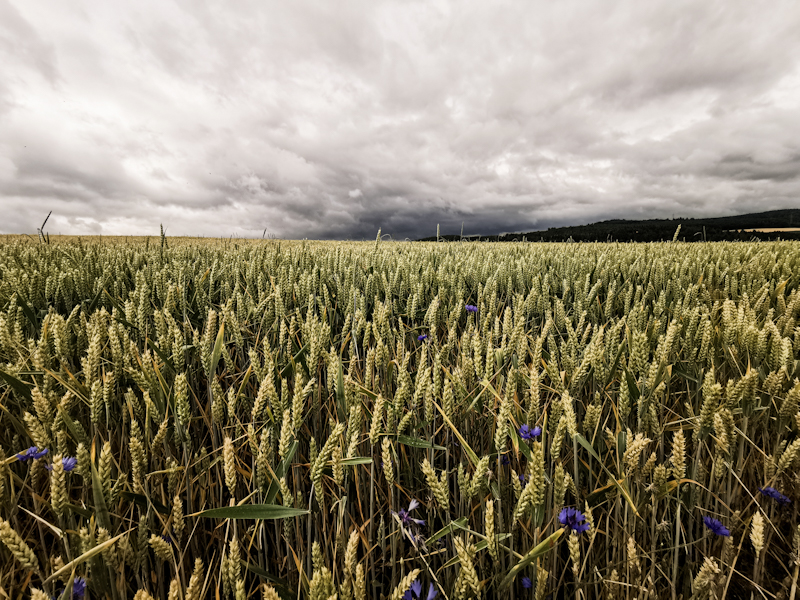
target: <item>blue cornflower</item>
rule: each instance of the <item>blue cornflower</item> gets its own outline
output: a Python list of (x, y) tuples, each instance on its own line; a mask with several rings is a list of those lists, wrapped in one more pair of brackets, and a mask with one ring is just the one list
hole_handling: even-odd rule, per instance
[(47, 454), (50, 451), (46, 448), (40, 451), (37, 446), (32, 446), (22, 453), (16, 455), (19, 461), (26, 461), (30, 459), (37, 459)]
[(786, 496), (779, 492), (775, 489), (768, 486), (763, 488), (758, 488), (760, 492), (764, 495), (774, 499), (782, 504), (787, 504), (792, 501)]
[(86, 585), (86, 580), (82, 577), (76, 577), (73, 582), (72, 591), (72, 599), (85, 597)]
[[(405, 593), (402, 600), (407, 600), (422, 599), (422, 583), (418, 577), (411, 585), (411, 586)], [(434, 600), (438, 594), (433, 583), (430, 583), (429, 586), (426, 600)]]
[(523, 576), (521, 582), (524, 589), (531, 589), (533, 586), (531, 579), (529, 577), (525, 576), (524, 578)]
[(503, 454), (500, 459), (500, 462), (502, 466), (507, 466), (510, 462), (510, 460), (508, 456), (504, 454)]
[(521, 484), (524, 484), (525, 482), (526, 477), (524, 473), (520, 473), (518, 477)]
[(714, 534), (727, 537), (730, 536), (730, 531), (719, 521), (713, 518), (708, 516), (703, 516), (703, 522)]
[[(77, 458), (73, 457), (64, 457), (62, 459), (63, 471), (68, 472), (74, 470), (77, 465)], [(53, 469), (52, 465), (46, 465), (46, 468), (49, 472)]]
[(410, 512), (417, 508), (420, 504), (416, 499), (412, 499), (409, 505), (408, 510), (402, 509), (396, 513), (393, 511), (391, 511), (394, 516), (398, 517), (403, 525), (408, 525), (413, 522), (419, 525), (424, 525), (426, 521), (419, 519), (415, 519), (410, 516)]
[(428, 339), (429, 336), (427, 334), (423, 334), (418, 336), (418, 341), (423, 341), (427, 339)]
[(532, 429), (526, 424), (523, 424), (519, 429), (519, 434), (521, 438), (528, 441), (540, 436), (542, 431), (541, 427), (537, 426)]
[[(82, 577), (75, 577), (72, 584), (72, 591), (71, 600), (81, 599), (84, 598), (86, 590), (86, 580)], [(62, 597), (65, 590), (62, 590), (57, 596), (52, 598), (55, 600), (56, 597)]]
[(560, 523), (576, 533), (581, 533), (587, 531), (590, 527), (589, 523), (585, 523), (585, 516), (577, 509), (569, 507), (570, 508), (563, 508), (559, 515), (559, 519)]
[(466, 311), (469, 312), (476, 313), (478, 310), (477, 306), (467, 304), (465, 307)]
[(411, 585), (410, 589), (406, 593), (407, 599), (412, 600), (411, 592), (415, 598), (419, 598), (421, 594), (422, 589), (422, 585), (421, 581), (417, 578)]

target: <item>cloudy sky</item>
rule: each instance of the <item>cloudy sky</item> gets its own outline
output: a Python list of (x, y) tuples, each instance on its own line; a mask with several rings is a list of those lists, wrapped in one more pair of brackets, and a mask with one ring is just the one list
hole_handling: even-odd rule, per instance
[(54, 234), (156, 234), (162, 222), (170, 235), (188, 235), (295, 238), (373, 239), (379, 227), (397, 239), (434, 235), (438, 222), (443, 233), (490, 233), (531, 230), (619, 217), (717, 216), (800, 206), (800, 4), (795, 0), (514, 1), (308, 1), (103, 0), (0, 0), (0, 233), (33, 233), (52, 209), (47, 229)]

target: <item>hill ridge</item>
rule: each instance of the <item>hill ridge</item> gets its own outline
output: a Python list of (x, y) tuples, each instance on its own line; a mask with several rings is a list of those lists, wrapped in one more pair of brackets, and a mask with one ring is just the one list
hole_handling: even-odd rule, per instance
[[(583, 225), (550, 228), (536, 231), (490, 235), (479, 235), (463, 236), (465, 240), (504, 241), (593, 241), (642, 242), (671, 241), (678, 226), (682, 227), (678, 237), (683, 241), (748, 241), (753, 239), (766, 240), (782, 239), (800, 240), (800, 208), (794, 209), (783, 209), (729, 216), (702, 218), (649, 219), (632, 220), (628, 219), (611, 219)], [(748, 229), (777, 229), (798, 227), (799, 231), (744, 231)], [(441, 235), (439, 240), (454, 241), (462, 239), (460, 235)], [(418, 241), (435, 241), (437, 237), (431, 236)]]

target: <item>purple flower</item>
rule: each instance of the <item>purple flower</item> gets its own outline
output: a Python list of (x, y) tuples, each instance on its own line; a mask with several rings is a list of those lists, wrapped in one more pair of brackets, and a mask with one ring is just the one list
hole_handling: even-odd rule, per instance
[(526, 576), (524, 577), (523, 577), (521, 581), (523, 588), (528, 589), (532, 589), (533, 585), (530, 578)]
[[(77, 458), (73, 457), (64, 457), (62, 459), (63, 471), (68, 472), (74, 470), (77, 465)], [(52, 465), (46, 465), (46, 468), (49, 472), (53, 469)]]
[(466, 306), (465, 304), (466, 311), (469, 312), (476, 313), (478, 310), (477, 306), (467, 304)]
[(527, 440), (532, 440), (537, 437), (541, 435), (541, 427), (537, 426), (532, 429), (526, 424), (523, 424), (519, 429), (519, 434), (522, 439)]
[[(81, 599), (84, 598), (86, 590), (86, 580), (82, 577), (75, 577), (72, 584), (72, 591), (71, 600)], [(52, 598), (63, 597), (63, 592), (66, 590), (62, 590), (57, 596)]]
[[(421, 600), (422, 596), (422, 583), (418, 577), (411, 585), (411, 587), (407, 590), (403, 596), (403, 600), (414, 600), (415, 598)], [(438, 594), (438, 592), (435, 588), (433, 583), (430, 582), (426, 599), (427, 600), (434, 600)]]
[(585, 517), (579, 510), (569, 507), (567, 508), (563, 508), (559, 515), (559, 519), (560, 523), (576, 533), (581, 533), (587, 531), (590, 527), (589, 523), (585, 523)]
[(503, 454), (500, 459), (501, 465), (504, 466), (508, 465), (510, 462), (510, 460), (507, 455)]
[(727, 537), (730, 536), (730, 531), (719, 521), (713, 518), (708, 516), (703, 516), (703, 522), (714, 534)]
[(429, 336), (427, 334), (423, 334), (418, 336), (418, 341), (423, 341), (427, 339), (428, 339)]
[(434, 600), (438, 595), (438, 591), (435, 587), (433, 583), (430, 583), (429, 585), (428, 594), (427, 592), (426, 600)]
[(521, 484), (524, 484), (525, 482), (526, 477), (524, 473), (520, 473), (518, 477)]
[(22, 453), (16, 455), (19, 461), (26, 461), (30, 459), (37, 459), (47, 454), (50, 451), (46, 448), (40, 451), (37, 446), (32, 446)]
[(393, 511), (391, 511), (394, 516), (398, 517), (403, 525), (410, 525), (412, 522), (418, 525), (425, 525), (425, 521), (420, 519), (415, 519), (410, 516), (410, 512), (417, 508), (419, 506), (419, 502), (415, 499), (412, 499), (409, 505), (408, 510), (402, 509), (396, 513)]
[(72, 598), (83, 598), (85, 594), (86, 588), (86, 580), (82, 577), (76, 577), (73, 582), (72, 591)]
[(788, 504), (792, 501), (788, 497), (779, 492), (775, 489), (768, 486), (764, 488), (758, 488), (760, 492), (764, 495), (774, 499), (781, 504)]

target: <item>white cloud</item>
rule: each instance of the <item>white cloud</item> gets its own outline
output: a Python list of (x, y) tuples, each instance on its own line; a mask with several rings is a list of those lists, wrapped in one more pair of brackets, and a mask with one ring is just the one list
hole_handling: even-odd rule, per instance
[(50, 230), (63, 233), (148, 234), (164, 222), (172, 235), (261, 235), (265, 227), (280, 237), (372, 238), (379, 227), (396, 238), (431, 235), (430, 223), (441, 223), (443, 232), (490, 233), (624, 216), (703, 216), (795, 206), (800, 188), (800, 6), (779, 0), (766, 9), (745, 0), (702, 4), (685, 0), (599, 4), (585, 0), (484, 3), (361, 1), (350, 3), (302, 2), (195, 3), (188, 0), (96, 3), (82, 0), (54, 4), (45, 0), (0, 0), (0, 200), (5, 216), (0, 232), (33, 231), (51, 209)]

